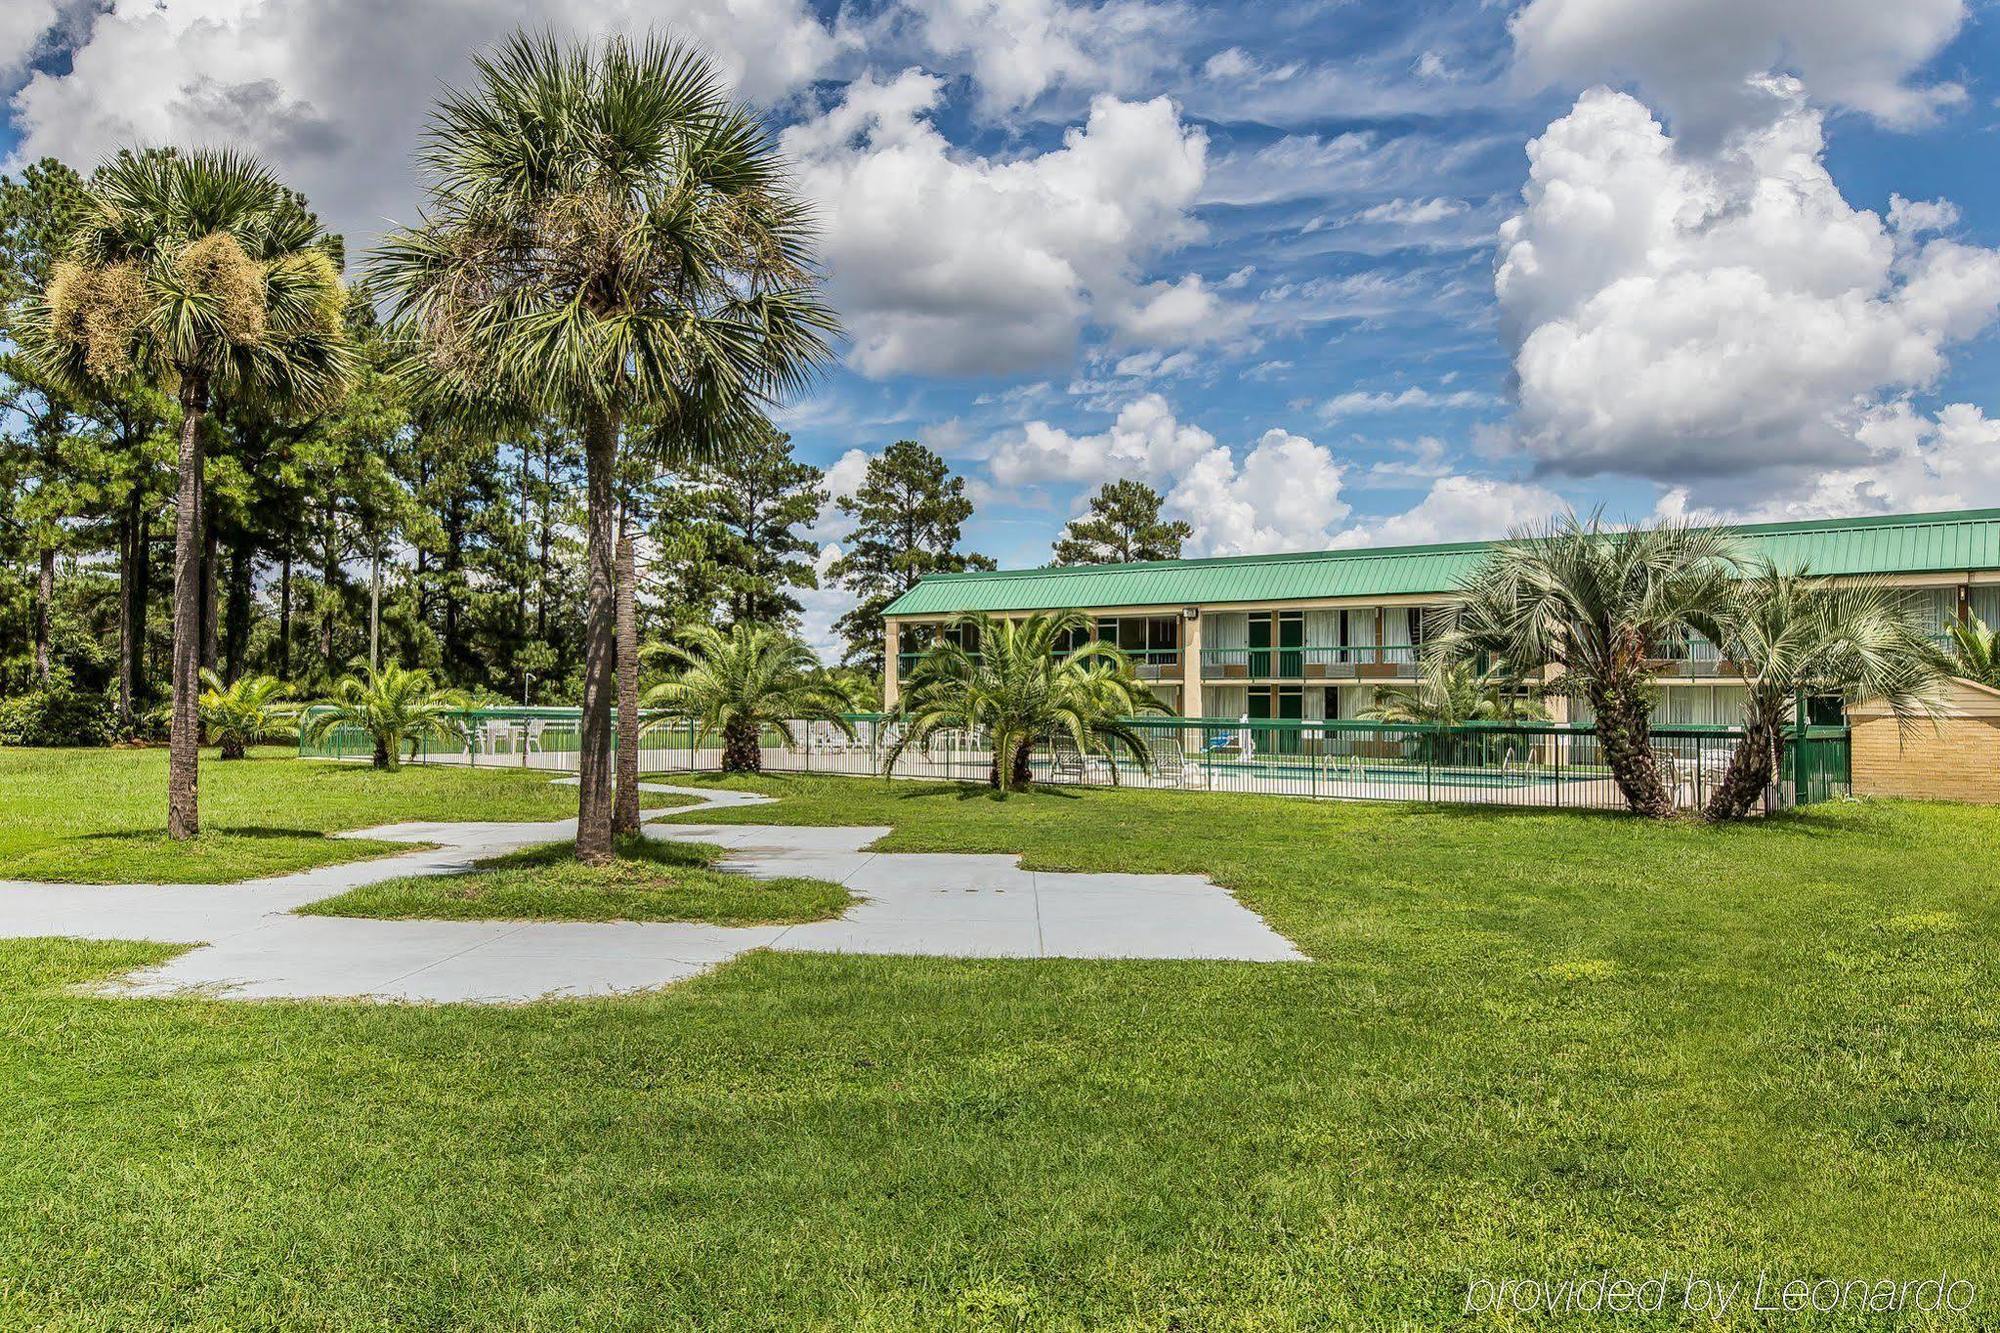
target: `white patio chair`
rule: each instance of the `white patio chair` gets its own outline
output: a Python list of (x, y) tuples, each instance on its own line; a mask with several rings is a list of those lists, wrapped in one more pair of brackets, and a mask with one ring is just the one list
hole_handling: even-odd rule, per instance
[(1187, 757), (1181, 740), (1177, 734), (1165, 733), (1150, 737), (1147, 743), (1152, 781), (1155, 786), (1182, 787), (1199, 780), (1199, 769)]
[(1065, 733), (1057, 732), (1050, 740), (1050, 780), (1054, 782), (1071, 781), (1080, 783), (1087, 782), (1090, 776), (1090, 769), (1086, 758), (1075, 744), (1074, 738)]

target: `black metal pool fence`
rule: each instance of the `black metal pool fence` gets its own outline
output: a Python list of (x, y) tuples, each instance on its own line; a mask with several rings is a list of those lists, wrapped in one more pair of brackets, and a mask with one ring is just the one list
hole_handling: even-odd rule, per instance
[[(1592, 726), (1531, 722), (1479, 722), (1448, 726), (1360, 721), (1149, 717), (1130, 720), (1145, 753), (1089, 754), (1052, 737), (1034, 746), (1030, 768), (1043, 783), (1259, 793), (1312, 798), (1441, 802), (1556, 808), (1618, 809), (1624, 805)], [(993, 754), (984, 735), (946, 732), (906, 748), (886, 776), (883, 764), (900, 731), (893, 715), (853, 714), (846, 729), (827, 721), (795, 722), (766, 731), (760, 751), (767, 771), (984, 782), (993, 769)], [(466, 710), (446, 735), (416, 744), (415, 761), (575, 771), (580, 714), (575, 708), (500, 708)], [(1678, 807), (1699, 810), (1722, 778), (1742, 733), (1731, 727), (1659, 724), (1652, 731), (1654, 752)], [(1850, 780), (1849, 730), (1842, 726), (1805, 726), (1786, 731), (1780, 782), (1770, 796), (1776, 804), (1821, 802), (1847, 794)], [(721, 766), (720, 739), (688, 721), (647, 714), (641, 735), (640, 769), (647, 773), (714, 771)], [(372, 754), (373, 741), (355, 728), (342, 727), (299, 752), (308, 757), (359, 758)]]

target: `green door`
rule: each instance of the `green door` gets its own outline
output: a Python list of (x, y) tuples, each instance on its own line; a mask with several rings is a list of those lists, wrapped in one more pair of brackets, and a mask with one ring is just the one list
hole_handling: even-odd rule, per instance
[(1303, 675), (1303, 614), (1299, 612), (1280, 613), (1278, 622), (1279, 648), (1278, 677), (1285, 679), (1301, 679)]
[[(1278, 719), (1288, 721), (1299, 721), (1303, 719), (1302, 702), (1303, 690), (1299, 687), (1285, 687), (1277, 690)], [(1296, 754), (1301, 750), (1301, 737), (1299, 731), (1287, 729), (1273, 734), (1273, 748), (1277, 753)]]
[(1272, 624), (1270, 614), (1251, 615), (1248, 621), (1249, 675), (1252, 679), (1268, 678), (1271, 673)]

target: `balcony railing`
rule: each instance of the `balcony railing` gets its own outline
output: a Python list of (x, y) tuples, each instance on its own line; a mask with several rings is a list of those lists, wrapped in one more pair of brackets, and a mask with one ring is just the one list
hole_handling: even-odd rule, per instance
[[(1181, 673), (1181, 653), (1178, 648), (1166, 649), (1124, 650), (1124, 655), (1132, 665), (1137, 676), (1144, 680), (1159, 680), (1178, 679)], [(899, 673), (904, 679), (925, 654), (921, 651), (903, 651), (898, 654)], [(976, 661), (980, 655), (976, 650), (968, 654)]]
[(1147, 680), (1178, 679), (1181, 673), (1181, 654), (1179, 648), (1167, 649), (1123, 650), (1139, 679)]
[(1421, 647), (1410, 643), (1367, 646), (1308, 645), (1303, 647), (1204, 649), (1202, 653), (1203, 679), (1210, 681), (1246, 680), (1359, 681), (1410, 679), (1418, 674)]

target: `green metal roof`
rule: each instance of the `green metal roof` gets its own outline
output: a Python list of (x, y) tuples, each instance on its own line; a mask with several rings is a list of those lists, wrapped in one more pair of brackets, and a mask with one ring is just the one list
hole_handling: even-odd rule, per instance
[[(1453, 544), (935, 575), (927, 577), (887, 607), (886, 614), (900, 616), (1059, 609), (1434, 595), (1449, 592), (1483, 557), (1491, 542)], [(1824, 575), (1933, 573), (2000, 569), (2000, 509), (1736, 526), (1748, 549), (1785, 567), (1804, 567)]]

